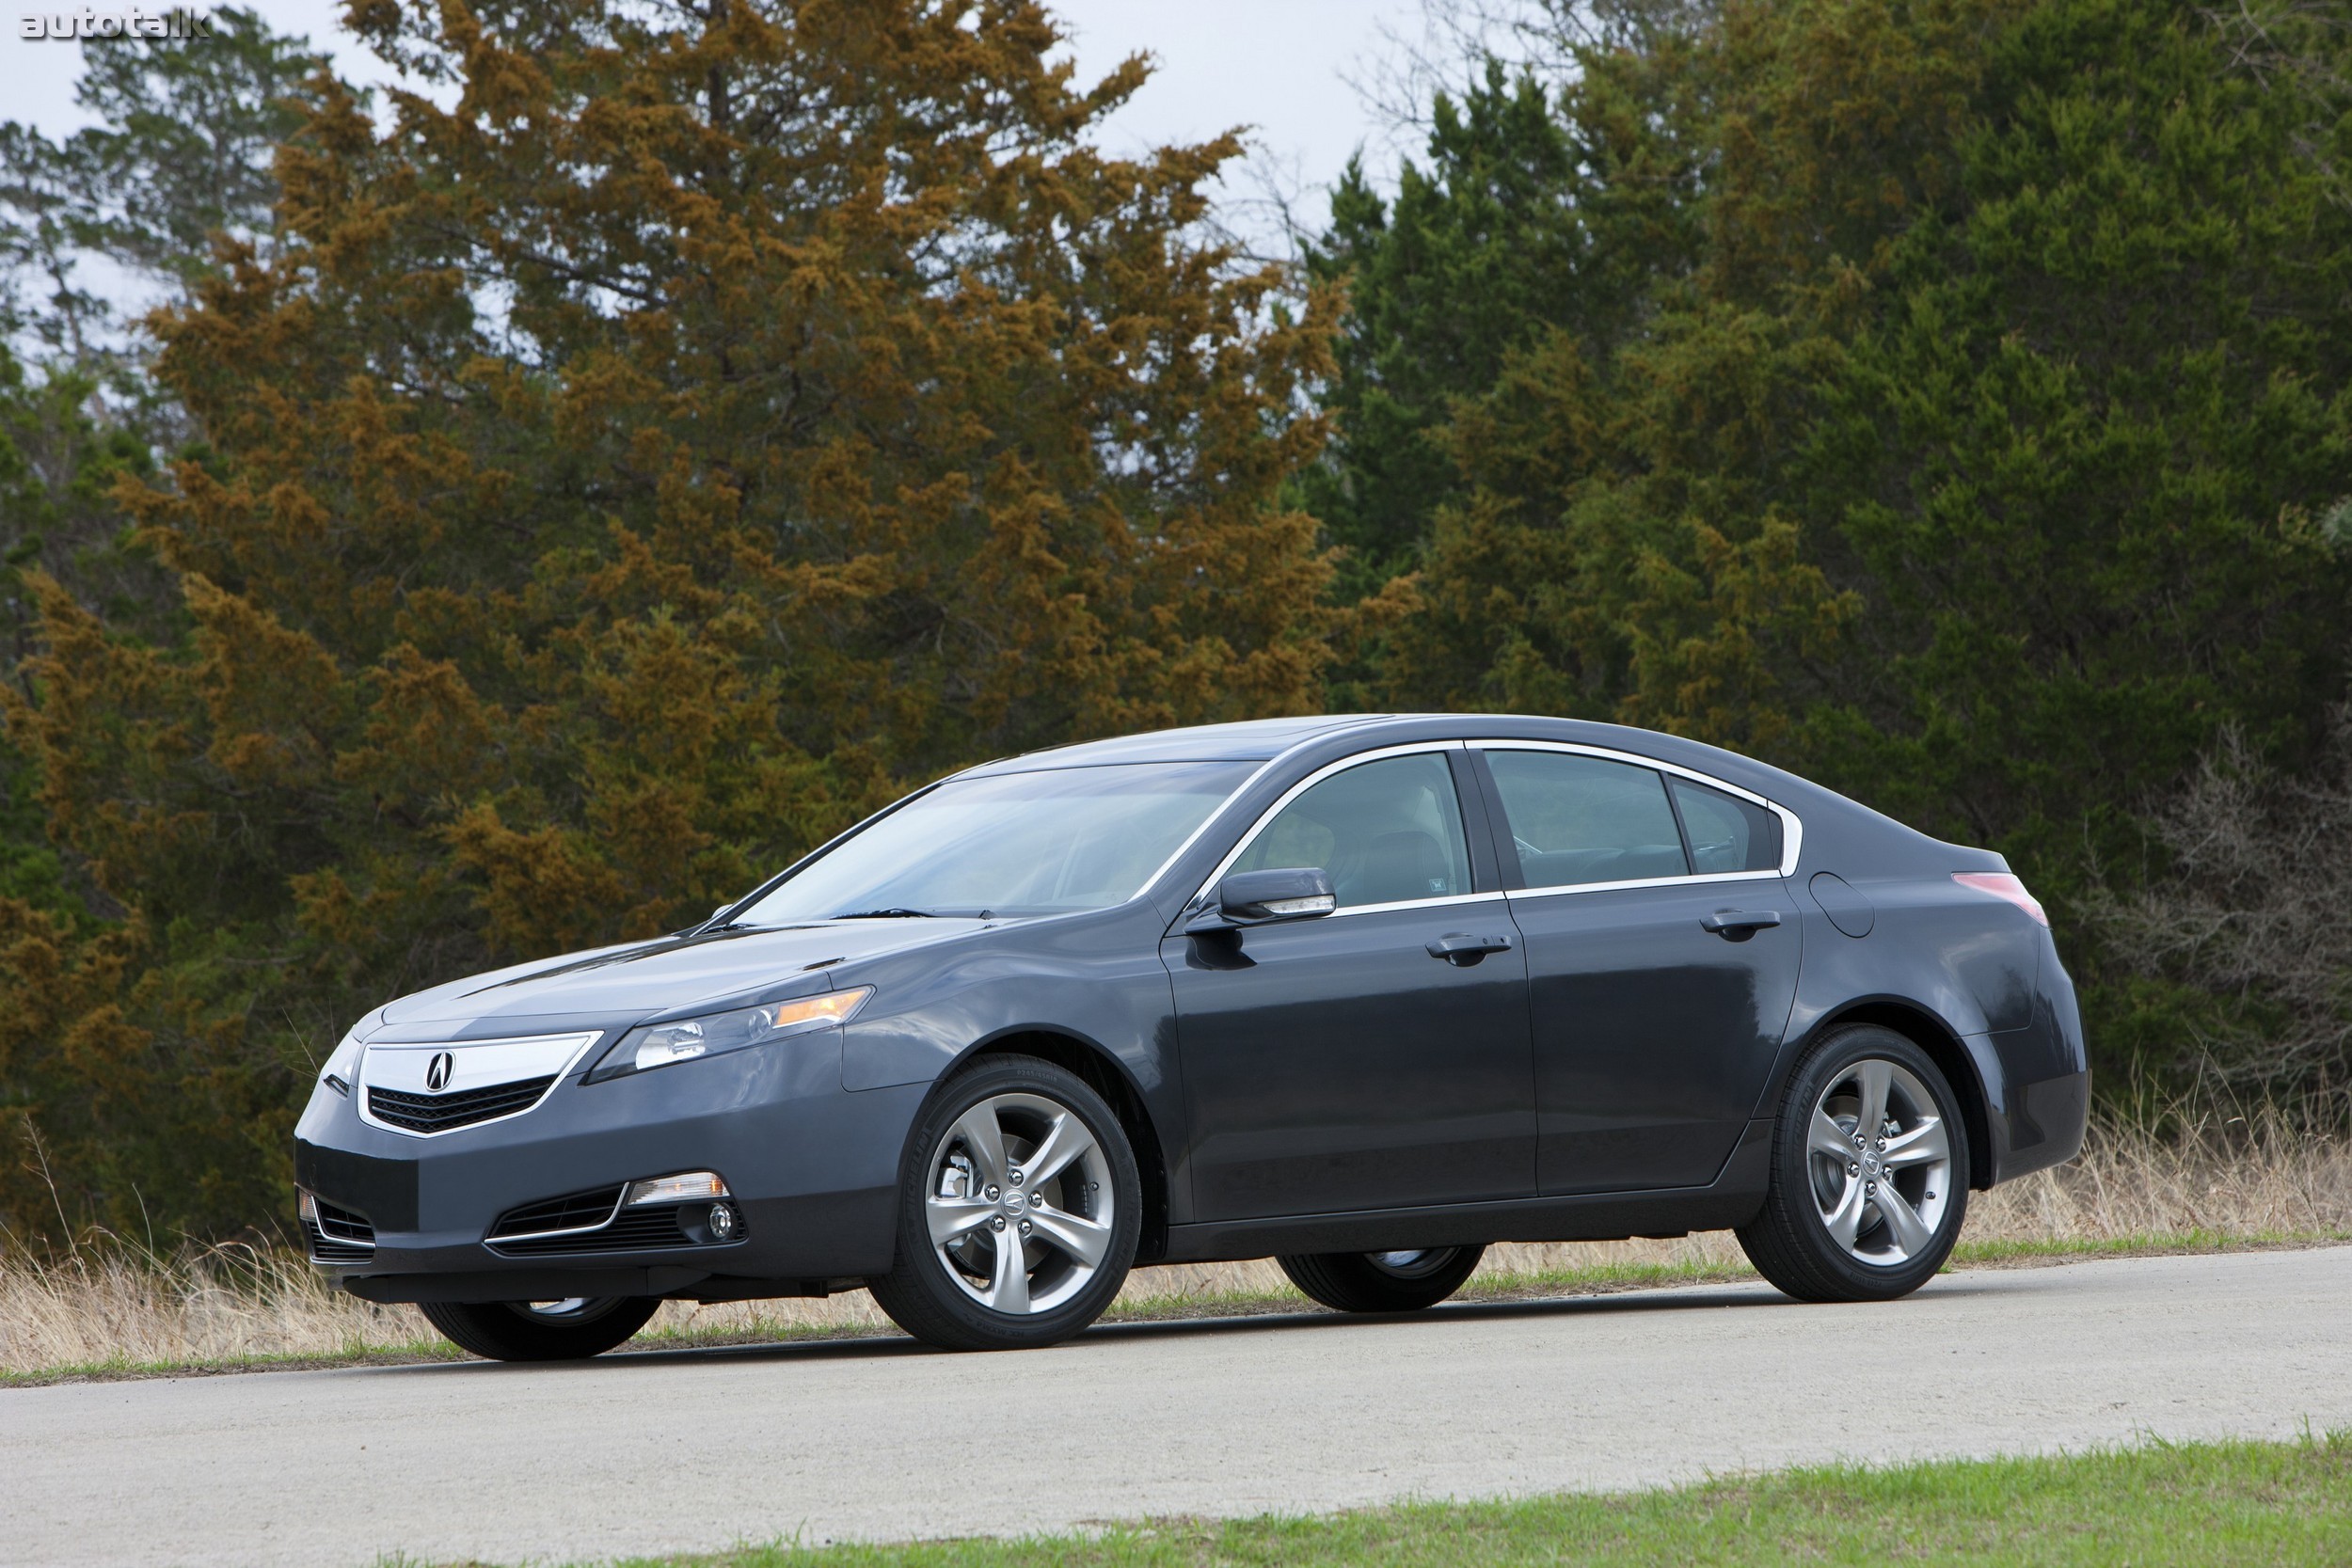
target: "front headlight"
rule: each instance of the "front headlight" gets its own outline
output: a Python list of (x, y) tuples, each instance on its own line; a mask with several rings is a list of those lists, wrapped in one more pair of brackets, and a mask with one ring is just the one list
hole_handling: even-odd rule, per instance
[(604, 1053), (583, 1081), (595, 1083), (678, 1062), (734, 1051), (846, 1022), (873, 992), (869, 986), (633, 1029)]
[(370, 1024), (376, 1015), (372, 1012), (351, 1027), (338, 1043), (320, 1070), (319, 1082), (346, 1097), (356, 1077), (358, 1065)]

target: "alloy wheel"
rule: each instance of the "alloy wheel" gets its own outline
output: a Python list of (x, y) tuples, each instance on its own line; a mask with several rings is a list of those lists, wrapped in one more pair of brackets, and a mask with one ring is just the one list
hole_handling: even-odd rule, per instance
[(950, 1277), (968, 1298), (993, 1311), (1016, 1317), (1050, 1312), (1086, 1289), (1112, 1247), (1116, 1197), (1109, 1159), (1084, 1119), (1071, 1108), (1038, 1093), (1014, 1092), (992, 1096), (966, 1109), (937, 1146), (925, 1188), (925, 1215), (932, 1246)]
[(1866, 1056), (1839, 1072), (1818, 1098), (1808, 1125), (1806, 1169), (1820, 1218), (1831, 1240), (1859, 1262), (1883, 1268), (1904, 1264), (1932, 1248), (1952, 1200), (1952, 1151), (1949, 1133), (1932, 1093), (1907, 1067), (1883, 1058)]

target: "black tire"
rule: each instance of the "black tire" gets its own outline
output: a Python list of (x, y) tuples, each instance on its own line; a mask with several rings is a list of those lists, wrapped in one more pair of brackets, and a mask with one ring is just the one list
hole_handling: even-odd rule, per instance
[(424, 1317), (450, 1340), (475, 1355), (501, 1361), (529, 1362), (582, 1359), (607, 1352), (633, 1337), (660, 1307), (658, 1298), (587, 1298), (569, 1310), (535, 1310), (531, 1303), (421, 1303)]
[[(1092, 1323), (1114, 1299), (1131, 1268), (1140, 1229), (1141, 1186), (1130, 1142), (1110, 1105), (1076, 1075), (1037, 1057), (990, 1056), (942, 1085), (912, 1133), (901, 1180), (895, 1263), (890, 1273), (866, 1281), (877, 1303), (908, 1334), (941, 1350), (971, 1351), (1039, 1348), (1064, 1340)], [(1022, 1162), (1040, 1152), (1055, 1111), (1069, 1113), (1091, 1138), (1092, 1148), (1032, 1187), (1026, 1185)], [(1002, 1212), (946, 1245), (934, 1244), (930, 1226), (932, 1199), (976, 1211), (1001, 1202), (1041, 1203)], [(973, 1112), (998, 1129), (1005, 1171), (992, 1184), (966, 1132)], [(1011, 1288), (1010, 1255), (998, 1250), (1005, 1239), (1023, 1236), (1018, 1292), (1024, 1310), (1001, 1310), (980, 1298)], [(1050, 1218), (1067, 1234), (1083, 1228), (1101, 1255), (1090, 1264), (1049, 1239)]]
[[(1893, 1300), (1918, 1289), (1943, 1266), (1964, 1222), (1971, 1175), (1964, 1118), (1954, 1090), (1933, 1061), (1912, 1040), (1882, 1026), (1857, 1024), (1833, 1032), (1799, 1065), (1785, 1094), (1774, 1129), (1767, 1197), (1756, 1216), (1735, 1231), (1744, 1251), (1762, 1275), (1788, 1295), (1812, 1303)], [(1876, 1132), (1846, 1125), (1849, 1109), (1858, 1112), (1864, 1074), (1875, 1063), (1890, 1067), (1887, 1119)], [(1925, 1151), (1918, 1139), (1933, 1135), (1923, 1118), (1938, 1117), (1944, 1157), (1941, 1164), (1882, 1168), (1875, 1160)], [(1871, 1178), (1887, 1185), (1911, 1218), (1899, 1226), (1879, 1206)], [(1851, 1246), (1833, 1235), (1831, 1212), (1844, 1213), (1849, 1199), (1858, 1219)], [(1862, 1140), (1830, 1154), (1820, 1147), (1833, 1130)], [(1888, 1124), (1896, 1125), (1897, 1152), (1883, 1155)], [(1819, 1107), (1832, 1124), (1816, 1139), (1813, 1117)], [(1851, 1157), (1846, 1172), (1836, 1170), (1836, 1161)]]
[(1358, 1313), (1406, 1312), (1427, 1308), (1452, 1296), (1471, 1275), (1484, 1254), (1483, 1244), (1387, 1253), (1342, 1253), (1279, 1256), (1275, 1260), (1298, 1289), (1314, 1300), (1336, 1310)]

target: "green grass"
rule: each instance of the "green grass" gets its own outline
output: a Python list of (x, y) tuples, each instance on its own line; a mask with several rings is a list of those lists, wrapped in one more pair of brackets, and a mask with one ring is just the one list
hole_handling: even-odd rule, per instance
[(322, 1370), (358, 1366), (390, 1366), (444, 1362), (463, 1357), (456, 1346), (433, 1335), (407, 1341), (362, 1344), (342, 1353), (263, 1353), (194, 1360), (167, 1361), (135, 1361), (123, 1356), (23, 1370), (0, 1370), (0, 1389), (71, 1383), (202, 1376), (267, 1371)]
[(1886, 1469), (1813, 1468), (1636, 1494), (1547, 1496), (1508, 1502), (1412, 1504), (1327, 1516), (1140, 1523), (1097, 1533), (891, 1546), (760, 1546), (719, 1554), (629, 1560), (633, 1568), (1313, 1568), (1373, 1563), (1388, 1568), (1468, 1564), (1753, 1565), (1968, 1561), (2008, 1564), (2339, 1565), (2352, 1560), (2352, 1433), (2292, 1442), (2163, 1443), (2069, 1456), (1927, 1463)]
[(2051, 1261), (2105, 1257), (2203, 1254), (2312, 1246), (2352, 1241), (2352, 1232), (2343, 1230), (2229, 1232), (2203, 1228), (2090, 1239), (1963, 1241), (1956, 1245), (1947, 1268)]

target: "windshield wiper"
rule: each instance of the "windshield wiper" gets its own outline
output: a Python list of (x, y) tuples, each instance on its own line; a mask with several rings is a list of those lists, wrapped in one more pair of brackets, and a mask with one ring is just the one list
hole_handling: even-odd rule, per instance
[(907, 907), (892, 907), (873, 910), (841, 913), (831, 918), (838, 919), (920, 918), (940, 918), (931, 911)]

